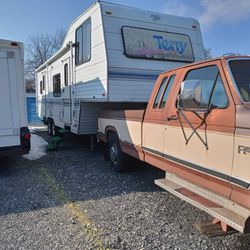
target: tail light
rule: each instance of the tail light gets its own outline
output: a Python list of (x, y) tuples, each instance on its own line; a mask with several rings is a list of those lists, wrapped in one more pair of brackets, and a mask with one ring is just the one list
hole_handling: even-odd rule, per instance
[(20, 139), (22, 148), (28, 149), (29, 150), (31, 145), (30, 144), (30, 140), (31, 136), (30, 131), (28, 127), (22, 127), (20, 130)]
[(23, 137), (25, 140), (29, 140), (31, 138), (31, 134), (29, 133), (25, 133)]

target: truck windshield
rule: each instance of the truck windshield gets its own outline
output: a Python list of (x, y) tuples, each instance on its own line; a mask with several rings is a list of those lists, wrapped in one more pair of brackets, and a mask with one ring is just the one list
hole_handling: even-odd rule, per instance
[(245, 102), (250, 102), (250, 60), (246, 60), (241, 59), (237, 60), (233, 60), (229, 61), (229, 65), (235, 82), (238, 88), (240, 94), (242, 98)]

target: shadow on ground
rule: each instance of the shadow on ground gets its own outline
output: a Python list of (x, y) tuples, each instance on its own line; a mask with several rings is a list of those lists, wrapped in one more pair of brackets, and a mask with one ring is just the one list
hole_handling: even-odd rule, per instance
[[(153, 184), (155, 179), (164, 177), (164, 173), (157, 169), (135, 161), (129, 161), (130, 171), (123, 173), (117, 173), (112, 170), (109, 162), (105, 162), (103, 158), (103, 149), (101, 145), (97, 145), (94, 152), (90, 152), (90, 138), (82, 136), (67, 135), (57, 150), (49, 152), (42, 158), (34, 161), (30, 161), (19, 156), (8, 158), (0, 158), (0, 216), (9, 214), (26, 212), (31, 210), (45, 208), (53, 206), (62, 205), (66, 202), (73, 201), (80, 201), (101, 199), (107, 197), (133, 192), (157, 192), (161, 190)], [(49, 142), (50, 139), (43, 130), (36, 133)]]

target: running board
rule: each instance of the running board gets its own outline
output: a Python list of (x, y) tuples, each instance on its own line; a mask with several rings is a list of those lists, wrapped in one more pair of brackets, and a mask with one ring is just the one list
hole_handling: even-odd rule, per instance
[(250, 232), (250, 209), (242, 206), (226, 198), (200, 187), (181, 178), (173, 174), (166, 172), (166, 179), (161, 179), (155, 180), (155, 184), (168, 191), (178, 197), (188, 202), (198, 208), (204, 211), (240, 232), (245, 233)]

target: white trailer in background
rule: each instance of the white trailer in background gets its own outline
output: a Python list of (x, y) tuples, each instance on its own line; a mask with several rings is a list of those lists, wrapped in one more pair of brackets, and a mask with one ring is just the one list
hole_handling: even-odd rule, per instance
[(195, 19), (163, 14), (120, 5), (98, 1), (72, 23), (69, 28), (61, 48), (58, 52), (36, 70), (37, 98), (37, 108), (38, 114), (48, 126), (51, 135), (55, 126), (67, 129), (76, 134), (97, 134), (97, 116), (101, 109), (136, 108), (145, 107), (157, 77), (160, 72), (195, 61), (204, 60), (204, 51), (199, 23)]
[(30, 134), (27, 125), (27, 121), (25, 97), (24, 74), (24, 51), (22, 43), (5, 40), (0, 40), (0, 118), (1, 116), (0, 125), (0, 157), (5, 156), (9, 156), (15, 154), (24, 154), (29, 152), (30, 148)]

